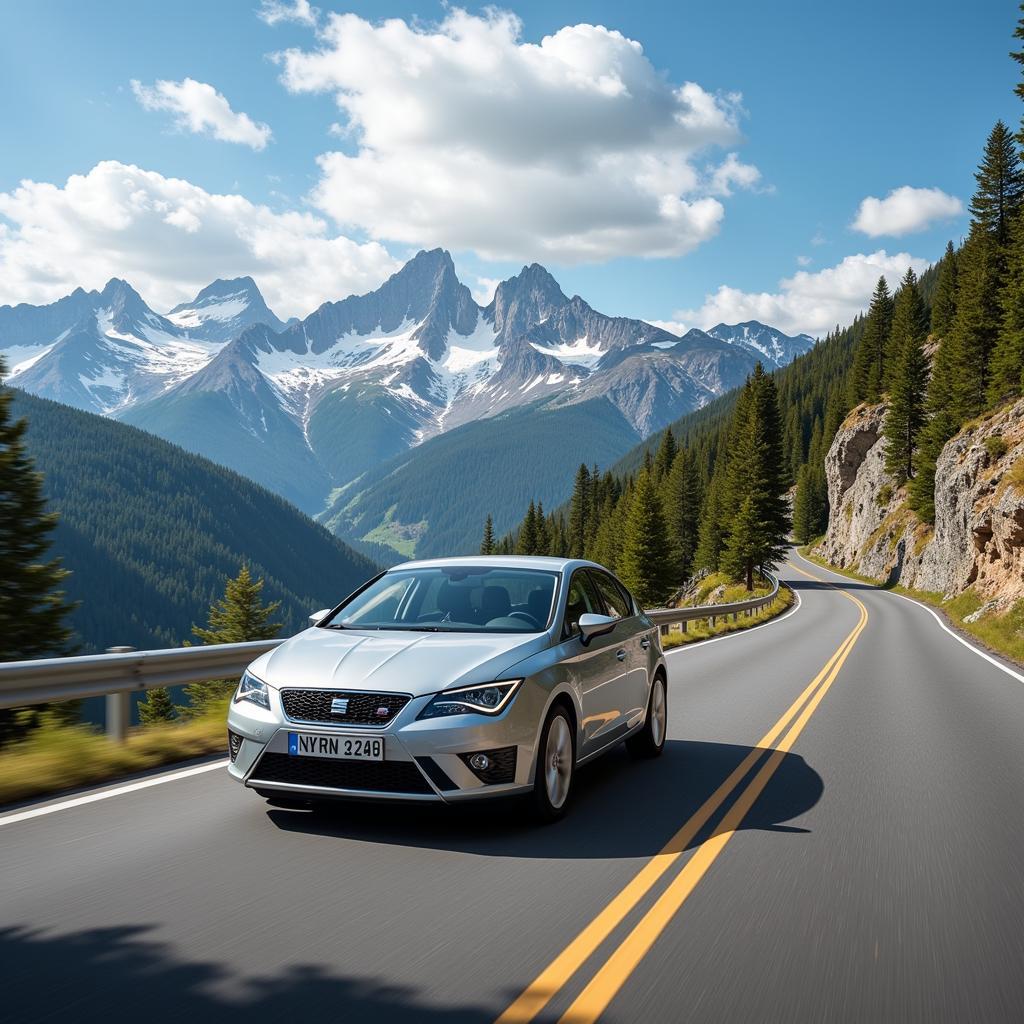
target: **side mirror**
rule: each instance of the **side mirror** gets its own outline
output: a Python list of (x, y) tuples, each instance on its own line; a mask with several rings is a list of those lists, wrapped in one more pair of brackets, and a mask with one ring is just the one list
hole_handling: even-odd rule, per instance
[(618, 620), (608, 616), (591, 613), (585, 613), (580, 616), (578, 623), (581, 635), (581, 642), (585, 646), (595, 637), (609, 633), (613, 630)]
[(311, 626), (315, 626), (331, 612), (332, 608), (326, 608), (312, 614), (308, 617), (309, 625)]

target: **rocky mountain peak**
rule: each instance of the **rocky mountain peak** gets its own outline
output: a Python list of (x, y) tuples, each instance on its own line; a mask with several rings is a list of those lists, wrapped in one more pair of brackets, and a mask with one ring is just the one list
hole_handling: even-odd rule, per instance
[(504, 340), (510, 340), (545, 320), (569, 301), (553, 276), (541, 265), (534, 263), (523, 268), (519, 274), (499, 284), (492, 302), (484, 309), (484, 314)]

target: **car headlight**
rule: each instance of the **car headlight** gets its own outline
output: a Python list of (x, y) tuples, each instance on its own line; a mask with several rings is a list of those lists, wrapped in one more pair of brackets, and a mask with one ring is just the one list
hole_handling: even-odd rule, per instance
[(418, 717), (424, 719), (460, 714), (481, 714), (493, 716), (501, 712), (513, 697), (522, 680), (511, 680), (443, 691), (437, 694), (423, 710)]
[(246, 671), (243, 674), (233, 699), (234, 702), (248, 701), (269, 710), (269, 691), (266, 683)]

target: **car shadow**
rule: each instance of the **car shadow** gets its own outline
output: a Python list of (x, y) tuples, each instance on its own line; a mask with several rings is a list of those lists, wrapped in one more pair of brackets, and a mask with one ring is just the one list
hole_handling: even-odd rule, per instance
[[(756, 748), (733, 744), (669, 740), (660, 759), (634, 762), (622, 747), (579, 770), (573, 804), (567, 817), (547, 828), (534, 825), (525, 801), (506, 799), (455, 805), (379, 803), (340, 800), (308, 809), (269, 808), (266, 815), (280, 830), (410, 847), (464, 852), (493, 857), (552, 858), (628, 858), (654, 855)], [(742, 823), (741, 830), (808, 831), (784, 824), (812, 809), (825, 789), (820, 775), (798, 755), (788, 752)], [(732, 801), (730, 797), (690, 845), (704, 840)], [(769, 751), (759, 750), (754, 772)]]

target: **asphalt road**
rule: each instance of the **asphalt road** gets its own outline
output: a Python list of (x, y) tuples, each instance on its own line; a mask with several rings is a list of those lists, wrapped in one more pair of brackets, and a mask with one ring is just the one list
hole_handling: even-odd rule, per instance
[(217, 769), (0, 826), (0, 1020), (287, 1021), (621, 1021), (1021, 1021), (1024, 1012), (1024, 684), (950, 637), (922, 607), (832, 575), (795, 557), (780, 573), (801, 595), (799, 609), (755, 631), (670, 654), (670, 740), (661, 760), (635, 764), (620, 750), (582, 772), (571, 816), (540, 830), (503, 804), (464, 810), (350, 806), (328, 815), (272, 809)]

